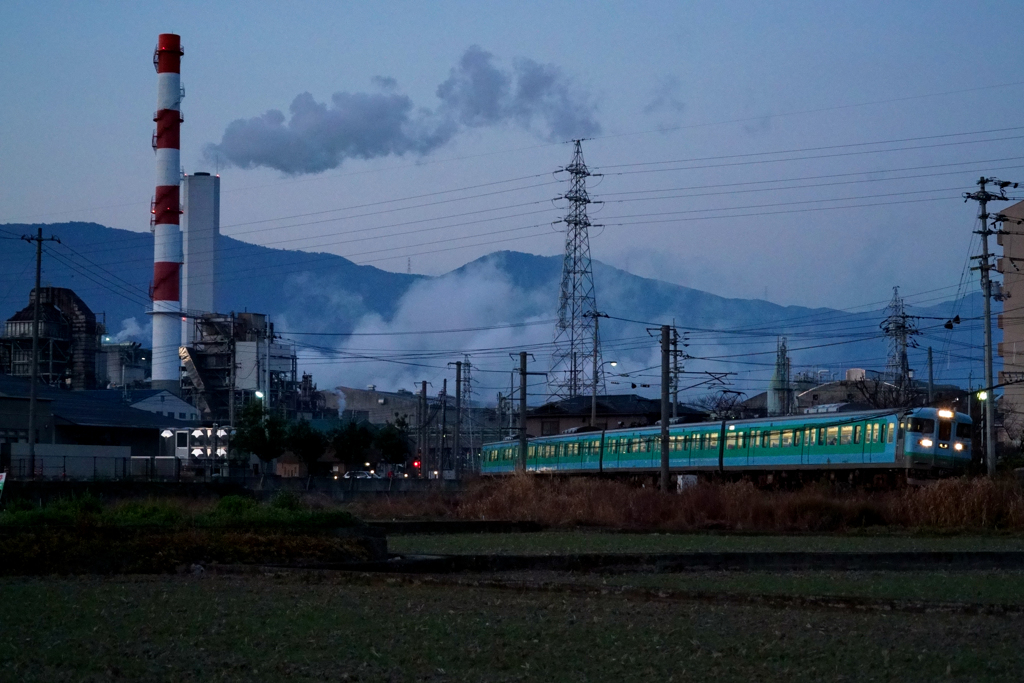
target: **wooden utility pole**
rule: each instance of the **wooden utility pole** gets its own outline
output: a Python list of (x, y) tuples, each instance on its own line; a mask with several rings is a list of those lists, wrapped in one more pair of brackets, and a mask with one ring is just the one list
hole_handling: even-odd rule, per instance
[(38, 359), (39, 343), (41, 267), (42, 245), (44, 241), (54, 241), (59, 243), (59, 239), (53, 236), (44, 239), (42, 233), (42, 227), (38, 227), (36, 237), (26, 235), (21, 238), (27, 241), (36, 243), (36, 257), (35, 280), (33, 295), (33, 314), (31, 360), (30, 377), (30, 398), (28, 424), (29, 463), (30, 472), (28, 476), (35, 478), (36, 456), (35, 449), (37, 438), (36, 432), (37, 412)]
[(669, 490), (669, 449), (670, 441), (669, 432), (670, 412), (669, 408), (670, 398), (670, 343), (671, 326), (663, 325), (661, 329), (661, 354), (662, 358), (661, 387), (661, 447), (660, 480), (661, 491), (667, 493)]
[(462, 360), (455, 363), (456, 369), (456, 393), (455, 412), (456, 414), (453, 438), (453, 467), (455, 479), (459, 479), (461, 474), (461, 420), (462, 416), (461, 403), (462, 381)]
[(526, 423), (527, 401), (527, 352), (520, 352), (520, 384), (519, 447), (519, 456), (517, 470), (525, 473), (527, 462), (527, 434)]

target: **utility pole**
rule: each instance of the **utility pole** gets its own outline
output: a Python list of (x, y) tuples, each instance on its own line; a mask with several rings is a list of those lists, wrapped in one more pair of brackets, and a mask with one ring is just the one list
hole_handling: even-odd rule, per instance
[[(1009, 200), (1005, 193), (1007, 187), (1017, 187), (1019, 183), (1013, 183), (992, 178), (981, 177), (978, 181), (979, 191), (971, 193), (964, 193), (965, 201), (972, 200), (979, 202), (979, 217), (982, 228), (976, 232), (982, 236), (982, 253), (979, 258), (979, 266), (971, 269), (980, 270), (983, 299), (984, 321), (984, 358), (985, 384), (988, 395), (984, 405), (984, 425), (987, 474), (991, 477), (995, 475), (996, 463), (994, 433), (994, 388), (991, 316), (991, 302), (992, 292), (990, 271), (993, 267), (989, 261), (988, 236), (995, 231), (989, 230), (987, 206), (988, 202), (996, 200), (1005, 201)], [(999, 190), (998, 195), (987, 190), (988, 184), (995, 184)]]
[(661, 489), (663, 493), (669, 492), (669, 407), (670, 385), (670, 326), (665, 325), (661, 327), (661, 354), (662, 358), (661, 387), (661, 447), (660, 480)]
[(930, 345), (927, 350), (928, 374), (928, 401), (930, 407), (934, 399), (933, 368), (933, 351)]
[[(230, 381), (229, 414), (229, 426), (235, 427), (236, 379), (237, 362), (236, 359), (235, 324), (235, 315), (233, 310), (230, 317), (231, 318), (230, 337), (229, 341), (231, 354)], [(192, 321), (193, 326), (196, 323)]]
[(520, 352), (520, 382), (519, 449), (519, 461), (516, 469), (521, 472), (525, 472), (527, 463), (527, 435), (526, 422), (527, 400), (527, 352)]
[(503, 418), (502, 412), (503, 408), (503, 396), (501, 392), (498, 392), (497, 397), (496, 423), (497, 425), (497, 440), (502, 441), (501, 431)]
[(422, 381), (419, 401), (421, 418), (418, 425), (419, 429), (419, 449), (420, 471), (421, 476), (428, 469), (427, 454), (429, 450), (428, 429), (427, 381)]
[(593, 347), (595, 351), (592, 355), (592, 393), (590, 426), (594, 427), (596, 423), (596, 418), (597, 400), (599, 376), (599, 355), (597, 351), (599, 348), (599, 318), (608, 316), (609, 315), (595, 311), (589, 311), (583, 316), (593, 318)]
[(526, 418), (527, 412), (527, 380), (529, 376), (539, 376), (548, 377), (546, 372), (527, 372), (527, 360), (528, 352), (519, 352), (520, 365), (519, 370), (520, 379), (519, 414), (519, 457), (516, 471), (525, 472), (527, 463), (527, 448), (528, 444)]
[(445, 459), (444, 454), (446, 433), (447, 421), (447, 378), (443, 378), (442, 401), (442, 414), (441, 437), (441, 445), (438, 458), (439, 464), (438, 466), (439, 476), (443, 478)]
[(461, 438), (462, 407), (461, 403), (462, 391), (462, 361), (455, 362), (456, 370), (456, 398), (455, 409), (456, 417), (453, 442), (453, 469), (457, 480), (460, 476)]
[(61, 242), (58, 238), (53, 236), (44, 239), (42, 235), (42, 227), (38, 227), (36, 237), (26, 235), (21, 238), (36, 245), (36, 256), (35, 283), (33, 293), (33, 314), (31, 360), (30, 377), (30, 397), (28, 427), (29, 459), (30, 477), (35, 478), (36, 462), (35, 454), (36, 436), (38, 366), (40, 310), (41, 267), (42, 245), (44, 241), (50, 241)]

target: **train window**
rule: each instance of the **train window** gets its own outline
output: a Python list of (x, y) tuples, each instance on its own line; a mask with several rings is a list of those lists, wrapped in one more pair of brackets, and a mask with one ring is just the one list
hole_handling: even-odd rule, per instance
[(719, 440), (719, 433), (710, 433), (708, 436), (708, 449), (717, 449)]
[(536, 453), (537, 447), (533, 445), (529, 445), (531, 446), (528, 446), (527, 454), (529, 458), (533, 458), (536, 457)]
[(853, 434), (854, 428), (850, 425), (841, 427), (840, 432), (840, 445), (849, 445), (852, 441)]
[(824, 428), (815, 428), (816, 442), (819, 447), (825, 445), (826, 431)]
[(729, 432), (726, 438), (726, 449), (731, 450), (736, 449), (737, 441), (737, 435), (733, 432)]
[(774, 430), (769, 433), (769, 448), (776, 448), (780, 446), (781, 440), (781, 435), (778, 430)]
[(801, 444), (801, 438), (802, 432), (798, 429), (794, 431), (794, 440), (793, 445), (798, 448)]
[(766, 431), (762, 432), (761, 437), (761, 441), (760, 445), (763, 449), (769, 447), (769, 441), (770, 431)]
[(888, 423), (888, 427), (883, 430), (886, 436), (886, 443), (893, 443), (895, 427), (895, 423)]
[(913, 433), (932, 434), (935, 430), (935, 422), (933, 419), (917, 418), (911, 418), (908, 422), (907, 427), (907, 431)]
[(861, 425), (855, 425), (853, 428), (853, 444), (859, 444), (861, 440)]
[(957, 438), (966, 439), (970, 439), (972, 436), (972, 424), (968, 423), (957, 423), (956, 430), (956, 434)]
[(939, 420), (938, 440), (943, 441), (949, 441), (952, 435), (952, 422), (948, 420)]
[(837, 445), (838, 441), (839, 433), (839, 427), (829, 427), (824, 430), (826, 434), (826, 445), (831, 446)]
[(792, 430), (784, 430), (781, 434), (781, 447), (786, 448), (792, 447), (794, 438)]
[(746, 433), (740, 432), (737, 437), (738, 439), (738, 447), (742, 449), (745, 445)]

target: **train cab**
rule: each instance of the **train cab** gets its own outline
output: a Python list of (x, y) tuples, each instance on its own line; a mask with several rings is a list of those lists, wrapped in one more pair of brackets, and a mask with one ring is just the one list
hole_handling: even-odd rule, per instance
[(963, 473), (971, 461), (971, 439), (973, 431), (972, 420), (968, 415), (941, 408), (918, 408), (910, 411), (900, 421), (902, 453), (909, 478), (915, 480), (930, 479)]

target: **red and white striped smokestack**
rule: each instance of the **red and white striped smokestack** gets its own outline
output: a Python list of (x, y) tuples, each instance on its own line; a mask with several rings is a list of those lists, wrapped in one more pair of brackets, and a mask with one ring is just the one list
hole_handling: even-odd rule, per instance
[(181, 103), (180, 64), (183, 51), (179, 35), (160, 33), (154, 59), (158, 82), (155, 143), (156, 157), (156, 189), (152, 211), (152, 222), (154, 237), (154, 277), (152, 287), (153, 340), (152, 357), (152, 388), (177, 389), (180, 380), (178, 347), (181, 335), (179, 282), (182, 257), (182, 243), (179, 223), (180, 145)]

